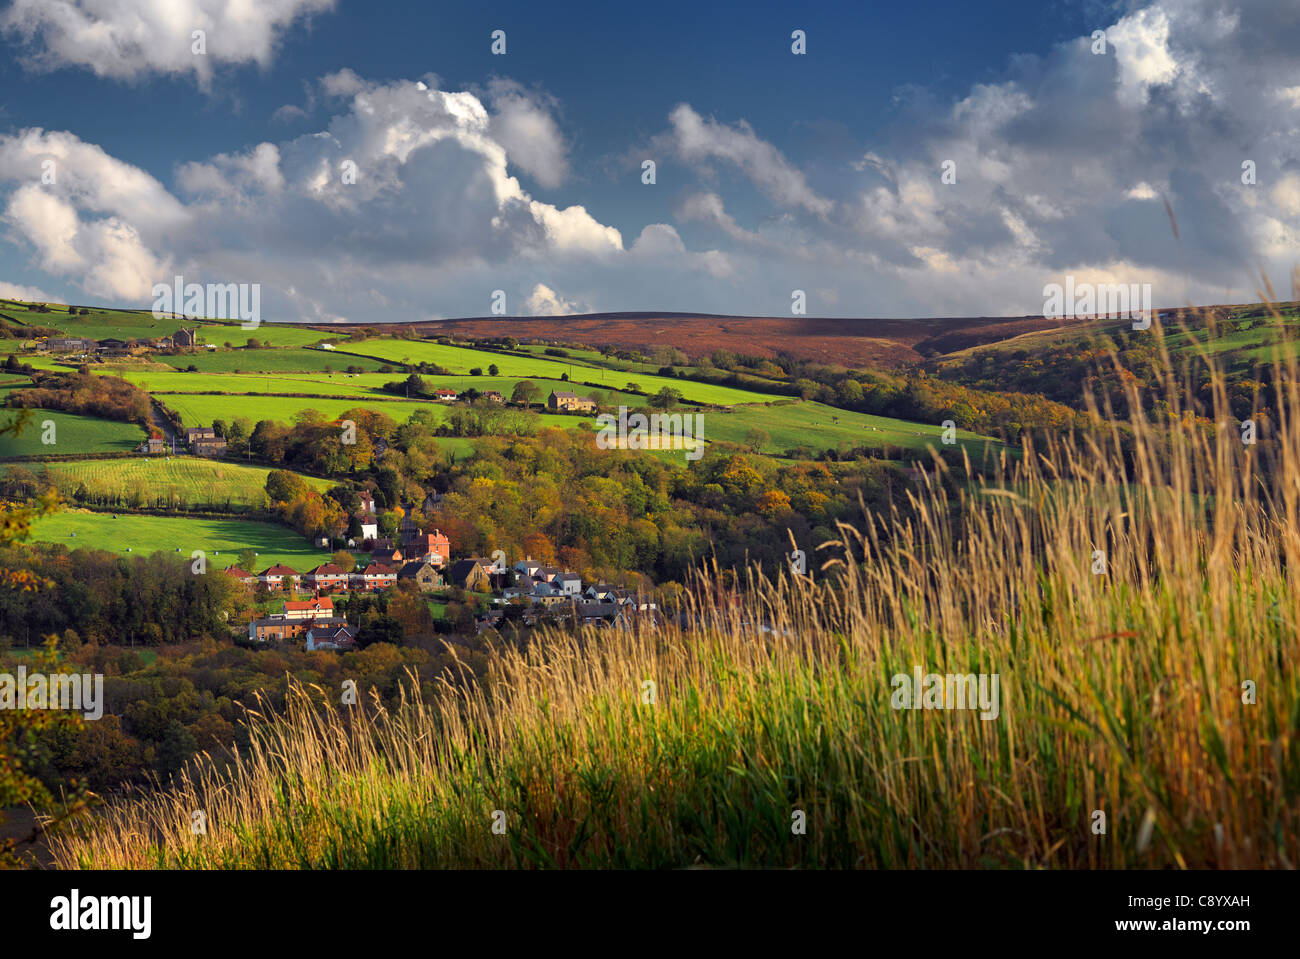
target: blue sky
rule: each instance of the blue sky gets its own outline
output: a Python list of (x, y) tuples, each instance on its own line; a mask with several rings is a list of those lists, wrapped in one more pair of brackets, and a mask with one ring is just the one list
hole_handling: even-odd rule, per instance
[[(1043, 286), (1072, 273), (1080, 282), (1151, 282), (1160, 304), (1252, 298), (1260, 270), (1289, 292), (1300, 210), (1298, 4), (1164, 0), (1155, 3), (1035, 2), (868, 4), (490, 4), (402, 4), (345, 0), (0, 0), (0, 294), (148, 306), (151, 286), (179, 272), (198, 282), (260, 282), (267, 316), (286, 319), (412, 319), (487, 314), (493, 290), (505, 291), (511, 314), (654, 309), (788, 315), (793, 289), (806, 290), (811, 316), (902, 316), (1039, 312)], [(807, 31), (807, 55), (792, 54), (790, 32)], [(338, 183), (344, 159), (357, 163), (358, 183)], [(506, 30), (506, 55), (492, 56), (490, 33)], [(657, 183), (641, 183), (641, 160), (656, 162)], [(1164, 200), (1179, 217), (1181, 243), (1173, 241)], [(206, 53), (191, 52), (193, 28), (205, 29)], [(1244, 161), (1255, 164), (1256, 183), (1240, 182)], [(1107, 50), (1093, 53), (1093, 31), (1106, 32)], [(55, 162), (56, 182), (42, 181), (45, 160)], [(950, 159), (957, 182), (939, 178)]]

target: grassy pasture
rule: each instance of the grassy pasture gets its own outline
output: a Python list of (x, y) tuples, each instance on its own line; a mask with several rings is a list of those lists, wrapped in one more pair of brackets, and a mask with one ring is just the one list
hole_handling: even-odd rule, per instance
[(200, 372), (226, 373), (319, 371), (323, 373), (326, 366), (337, 372), (349, 366), (359, 366), (368, 370), (379, 370), (380, 362), (350, 355), (342, 356), (334, 352), (302, 348), (249, 349), (239, 348), (229, 350), (203, 351), (197, 354), (163, 357), (175, 367), (182, 370), (193, 364)]
[[(706, 440), (745, 443), (747, 432), (757, 429), (767, 433), (770, 438), (761, 448), (762, 452), (779, 453), (802, 446), (818, 451), (842, 446), (860, 447), (897, 446), (920, 453), (928, 446), (940, 447), (942, 428), (937, 424), (918, 423), (842, 410), (812, 402), (795, 401), (789, 403), (736, 407), (730, 412), (705, 411), (703, 436)], [(961, 445), (971, 444), (978, 449), (986, 442), (996, 442), (959, 429), (957, 436)]]
[[(243, 509), (261, 507), (268, 468), (241, 464), (236, 461), (212, 460), (190, 456), (142, 456), (128, 459), (84, 460), (40, 465), (67, 498), (81, 485), (96, 494), (129, 496), (133, 491), (138, 491), (145, 506), (151, 504), (159, 497), (178, 500), (190, 508)], [(333, 485), (330, 481), (304, 476), (305, 483), (323, 492)]]
[(75, 510), (66, 510), (36, 521), (31, 540), (66, 544), (70, 548), (97, 548), (124, 555), (145, 555), (158, 551), (176, 555), (188, 561), (192, 550), (202, 550), (207, 554), (209, 569), (220, 569), (235, 562), (238, 552), (248, 547), (259, 553), (257, 564), (259, 570), (275, 563), (284, 563), (301, 572), (328, 560), (330, 552), (314, 548), (309, 541), (284, 527), (260, 522), (232, 519), (209, 519), (121, 514), (114, 520), (112, 514)]
[(471, 368), (480, 367), (486, 372), (491, 364), (497, 364), (501, 376), (515, 378), (543, 378), (555, 380), (568, 373), (572, 381), (567, 388), (581, 395), (585, 383), (590, 383), (601, 389), (624, 389), (632, 382), (638, 383), (643, 391), (653, 393), (666, 386), (679, 390), (686, 400), (724, 405), (771, 401), (771, 395), (644, 373), (601, 368), (544, 357), (529, 358), (443, 345), (427, 341), (414, 341), (374, 339), (351, 345), (358, 353), (381, 357), (393, 363), (433, 363), (459, 374), (467, 374)]
[[(11, 434), (0, 437), (0, 458), (21, 456), (69, 453), (88, 453), (129, 452), (146, 439), (144, 431), (137, 425), (47, 410), (31, 410), (31, 416), (21, 434), (16, 436)], [(46, 420), (54, 421), (54, 444), (48, 446), (42, 442), (43, 424)], [(9, 422), (17, 411), (6, 409), (0, 412), (0, 422)]]

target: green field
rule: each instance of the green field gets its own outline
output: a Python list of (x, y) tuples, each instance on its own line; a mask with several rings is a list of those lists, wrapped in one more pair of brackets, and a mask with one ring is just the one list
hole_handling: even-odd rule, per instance
[(269, 349), (238, 349), (205, 351), (194, 354), (158, 357), (179, 369), (194, 365), (199, 371), (216, 373), (322, 371), (327, 367), (335, 371), (340, 371), (349, 366), (358, 366), (368, 370), (378, 370), (381, 362), (329, 351), (301, 348)]
[[(190, 373), (161, 370), (155, 368), (143, 370), (124, 369), (101, 371), (108, 375), (117, 375), (151, 393), (202, 392), (285, 394), (295, 393), (366, 397), (375, 395), (376, 391), (360, 384), (360, 375), (354, 380), (346, 374), (291, 375), (277, 374), (270, 375), (223, 373)], [(390, 394), (380, 394), (379, 398), (395, 398)], [(371, 374), (384, 379), (393, 379), (380, 374)]]
[[(32, 410), (30, 419), (20, 436), (8, 435), (0, 437), (0, 458), (20, 456), (82, 453), (130, 452), (147, 438), (145, 432), (137, 425), (47, 410)], [(43, 423), (48, 420), (54, 422), (54, 444), (46, 445), (41, 441), (44, 434)], [(9, 422), (18, 411), (7, 409), (0, 413), (0, 422)]]
[(239, 551), (249, 547), (258, 553), (257, 570), (281, 562), (301, 572), (329, 560), (330, 552), (313, 547), (306, 539), (284, 527), (266, 523), (233, 519), (198, 519), (164, 516), (159, 517), (127, 514), (96, 513), (80, 510), (66, 510), (35, 522), (31, 540), (62, 543), (73, 549), (81, 547), (107, 550), (123, 555), (145, 555), (158, 551), (183, 557), (187, 562), (193, 550), (203, 550), (207, 555), (209, 569), (220, 569), (235, 563)]
[[(747, 432), (756, 429), (765, 432), (770, 438), (761, 448), (763, 452), (777, 454), (803, 446), (815, 451), (845, 447), (878, 447), (893, 444), (919, 453), (930, 445), (940, 448), (942, 428), (939, 424), (918, 423), (846, 411), (808, 401), (795, 401), (790, 403), (739, 407), (730, 412), (705, 411), (703, 435), (706, 440), (745, 443)], [(987, 439), (960, 429), (956, 435), (963, 445), (971, 443), (981, 448)]]
[[(44, 464), (40, 468), (68, 499), (83, 485), (93, 494), (129, 496), (134, 490), (141, 494), (141, 505), (151, 505), (158, 501), (177, 500), (188, 508), (245, 509), (262, 506), (268, 468), (244, 465), (234, 461), (212, 460), (190, 456), (142, 456), (137, 458), (78, 461)], [(305, 483), (323, 492), (334, 485), (331, 481), (303, 476)]]
[(477, 366), (485, 371), (494, 363), (503, 377), (560, 379), (562, 375), (569, 374), (572, 382), (568, 388), (581, 394), (583, 385), (589, 384), (601, 389), (624, 389), (632, 382), (638, 383), (643, 392), (653, 393), (666, 386), (678, 390), (686, 400), (723, 405), (770, 402), (770, 395), (722, 386), (648, 374), (588, 366), (578, 362), (570, 363), (559, 359), (505, 355), (462, 347), (446, 346), (428, 341), (416, 341), (373, 339), (350, 345), (359, 354), (380, 357), (394, 363), (432, 363), (457, 373), (465, 374)]
[(198, 329), (202, 342), (221, 346), (227, 341), (236, 346), (242, 346), (251, 338), (276, 347), (298, 347), (316, 344), (323, 340), (334, 343), (347, 340), (347, 335), (335, 336), (292, 324), (273, 324), (263, 323), (253, 330), (245, 330), (239, 323), (225, 324), (207, 324), (201, 320)]
[(58, 329), (69, 335), (98, 339), (111, 338), (125, 339), (142, 338), (154, 338), (173, 333), (179, 328), (180, 322), (171, 318), (155, 319), (149, 311), (126, 311), (91, 307), (91, 312), (85, 316), (68, 314), (66, 305), (50, 304), (51, 312), (41, 313), (30, 310), (28, 304), (17, 304), (13, 301), (0, 301), (0, 312), (28, 325)]

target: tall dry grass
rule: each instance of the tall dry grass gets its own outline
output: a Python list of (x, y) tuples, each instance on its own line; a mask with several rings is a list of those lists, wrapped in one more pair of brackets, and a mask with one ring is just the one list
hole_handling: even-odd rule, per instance
[[(706, 574), (686, 601), (692, 628), (556, 635), (495, 660), (488, 683), (440, 681), (432, 701), (340, 706), (338, 690), (294, 689), (283, 715), (255, 715), (253, 745), (227, 773), (207, 763), (176, 785), (116, 800), (82, 831), (55, 839), (61, 866), (218, 868), (459, 867), (1293, 867), (1299, 862), (1300, 694), (1295, 667), (1300, 603), (1300, 405), (1294, 361), (1278, 359), (1276, 413), (1254, 446), (1243, 445), (1217, 373), (1201, 420), (1180, 391), (1175, 359), (1167, 359), (1171, 376), (1159, 387), (1168, 416), (1157, 423), (1142, 414), (1133, 387), (1127, 441), (1115, 411), (1098, 411), (1096, 432), (1033, 445), (983, 478), (936, 464), (905, 510), (870, 518), (824, 549), (811, 577), (746, 573), (735, 589)], [(890, 677), (919, 667), (935, 673), (997, 673), (1001, 683), (1001, 715), (989, 722), (966, 710), (893, 710)], [(191, 832), (193, 810), (206, 812), (206, 834)], [(1094, 550), (1105, 550), (1107, 572), (1094, 573)], [(795, 811), (806, 813), (806, 834), (791, 829)], [(1243, 703), (1243, 682), (1255, 683), (1256, 703)], [(1093, 831), (1097, 810), (1106, 813), (1105, 834)]]

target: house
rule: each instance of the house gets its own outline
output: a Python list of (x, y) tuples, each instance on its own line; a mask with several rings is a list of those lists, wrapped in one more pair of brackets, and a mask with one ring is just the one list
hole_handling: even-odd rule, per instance
[(338, 565), (331, 563), (327, 563), (316, 566), (306, 574), (306, 584), (308, 588), (323, 592), (327, 592), (336, 589), (347, 589), (349, 578), (347, 573)]
[(378, 539), (378, 528), (377, 521), (374, 517), (364, 513), (358, 513), (357, 518), (360, 523), (362, 540), (373, 542)]
[(169, 336), (162, 336), (153, 341), (153, 345), (157, 348), (162, 349), (170, 349), (173, 345), (173, 339)]
[(616, 598), (616, 592), (613, 586), (603, 583), (588, 586), (583, 593), (584, 602), (589, 603), (597, 603), (614, 602)]
[(505, 400), (503, 395), (500, 391), (492, 390), (482, 392), (482, 398), (494, 403), (500, 404), (504, 404)]
[(317, 597), (304, 601), (285, 601), (283, 614), (284, 618), (293, 620), (304, 619), (317, 619), (323, 617), (332, 617), (334, 613), (334, 607), (332, 599), (327, 597)]
[(114, 338), (107, 338), (109, 339), (100, 340), (95, 348), (97, 353), (122, 356), (126, 354), (128, 349), (128, 345), (126, 341)]
[(405, 551), (408, 559), (423, 559), (437, 566), (442, 566), (449, 562), (451, 549), (448, 537), (439, 530), (435, 529), (433, 533), (419, 533), (406, 544)]
[(275, 564), (257, 575), (258, 581), (270, 590), (282, 590), (286, 588), (297, 589), (301, 577), (293, 569), (282, 564)]
[(257, 577), (252, 574), (234, 566), (229, 566), (223, 571), (228, 575), (246, 587), (253, 587), (257, 582)]
[(391, 587), (396, 584), (397, 576), (396, 571), (383, 563), (372, 562), (362, 570), (354, 571), (349, 578), (352, 589), (371, 590), (378, 590)]
[(561, 392), (553, 391), (548, 395), (547, 408), (553, 411), (593, 411), (597, 408), (595, 401), (589, 397), (581, 397), (572, 392)]
[(544, 564), (530, 558), (520, 561), (515, 564), (513, 568), (517, 575), (517, 579), (522, 576), (530, 581), (538, 575)]
[(369, 489), (362, 489), (358, 495), (360, 505), (359, 513), (373, 515), (376, 513), (375, 502), (373, 495)]
[(441, 505), (444, 498), (442, 493), (432, 492), (427, 494), (422, 504), (422, 511), (426, 514), (430, 513)]
[(581, 577), (577, 574), (570, 571), (563, 571), (557, 576), (549, 580), (550, 584), (560, 589), (565, 596), (577, 598), (581, 596), (582, 584)]
[(447, 579), (452, 585), (468, 591), (489, 591), (492, 587), (491, 573), (492, 561), (476, 557), (460, 560), (452, 565), (447, 572)]
[(346, 624), (340, 625), (314, 626), (305, 633), (305, 647), (307, 651), (320, 650), (350, 650), (355, 648), (356, 629)]
[(174, 347), (192, 347), (196, 345), (197, 341), (197, 332), (189, 330), (181, 329), (172, 335), (171, 340)]
[(398, 573), (398, 579), (414, 581), (421, 592), (428, 592), (446, 585), (443, 576), (432, 564), (424, 560), (415, 560), (404, 564)]
[(314, 619), (290, 619), (280, 616), (253, 620), (248, 626), (248, 637), (250, 641), (264, 642), (271, 640), (293, 640), (310, 629), (347, 625), (343, 618), (329, 617)]
[(378, 548), (371, 551), (371, 560), (382, 564), (394, 566), (402, 562), (404, 558), (402, 550), (395, 548)]
[(216, 439), (215, 429), (208, 425), (207, 427), (191, 427), (185, 429), (185, 437), (187, 443), (192, 444), (197, 440), (209, 440)]
[(137, 451), (152, 454), (162, 454), (166, 451), (165, 438), (160, 434), (155, 433), (150, 435), (148, 439), (137, 448)]
[(67, 352), (89, 352), (95, 350), (97, 345), (95, 340), (91, 339), (70, 337), (49, 337), (44, 342), (45, 348), (50, 351)]
[(442, 388), (434, 390), (433, 395), (436, 401), (450, 402), (455, 401), (458, 396), (456, 390)]
[(219, 457), (224, 456), (227, 450), (227, 443), (224, 438), (214, 437), (212, 438), (198, 438), (190, 442), (192, 450), (197, 456), (212, 457)]
[(597, 602), (593, 603), (587, 603), (577, 607), (575, 614), (582, 625), (607, 626), (621, 625), (624, 623), (623, 608), (613, 602)]

